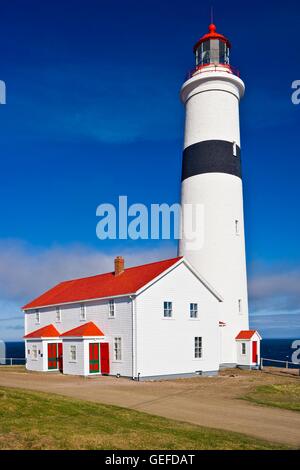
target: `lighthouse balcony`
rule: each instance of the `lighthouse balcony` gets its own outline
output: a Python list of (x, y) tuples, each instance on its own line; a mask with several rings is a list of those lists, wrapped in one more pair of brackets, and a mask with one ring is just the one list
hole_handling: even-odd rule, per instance
[(239, 70), (234, 67), (230, 65), (224, 64), (207, 64), (203, 65), (199, 65), (197, 66), (193, 69), (188, 72), (186, 76), (186, 80), (187, 80), (198, 74), (216, 72), (224, 72), (235, 75), (240, 78), (240, 74)]

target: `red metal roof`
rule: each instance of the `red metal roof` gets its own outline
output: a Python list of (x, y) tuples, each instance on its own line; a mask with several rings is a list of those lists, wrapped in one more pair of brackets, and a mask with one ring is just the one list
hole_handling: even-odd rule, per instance
[(33, 338), (52, 337), (56, 337), (56, 338), (60, 336), (60, 334), (54, 325), (50, 324), (46, 326), (38, 329), (24, 336), (25, 339)]
[(104, 334), (93, 322), (89, 322), (70, 330), (60, 335), (62, 337), (77, 337), (96, 336), (104, 336)]
[(256, 330), (243, 330), (237, 335), (236, 340), (248, 340), (252, 338), (255, 333), (257, 333)]
[(137, 292), (141, 288), (180, 260), (182, 258), (179, 257), (125, 269), (123, 273), (117, 276), (112, 272), (97, 275), (89, 277), (62, 282), (27, 304), (21, 308), (28, 309), (73, 302), (103, 298), (129, 294)]
[(231, 45), (229, 40), (223, 35), (216, 32), (216, 27), (213, 23), (209, 25), (209, 33), (205, 34), (202, 38), (201, 37), (195, 45), (194, 47), (194, 51), (204, 42), (211, 39), (218, 39), (227, 44), (228, 47), (231, 48)]

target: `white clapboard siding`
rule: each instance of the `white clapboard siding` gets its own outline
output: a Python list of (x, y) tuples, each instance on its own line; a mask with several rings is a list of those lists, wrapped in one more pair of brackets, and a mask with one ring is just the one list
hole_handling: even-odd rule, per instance
[[(183, 263), (181, 264), (136, 298), (137, 320), (137, 372), (141, 377), (148, 376), (192, 373), (196, 371), (217, 371), (219, 367), (219, 353), (218, 328), (220, 303)], [(194, 359), (194, 339), (197, 335), (202, 337), (203, 347), (203, 359)], [(173, 305), (173, 316), (170, 320), (163, 317), (163, 301), (171, 301)], [(190, 303), (198, 303), (198, 320), (190, 319)]]

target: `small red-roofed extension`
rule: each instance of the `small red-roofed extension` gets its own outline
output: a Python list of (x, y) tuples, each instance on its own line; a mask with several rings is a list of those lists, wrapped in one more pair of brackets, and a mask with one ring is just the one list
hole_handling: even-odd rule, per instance
[(60, 336), (60, 332), (56, 329), (54, 325), (50, 324), (46, 326), (38, 329), (24, 336), (25, 339), (36, 338), (57, 338)]

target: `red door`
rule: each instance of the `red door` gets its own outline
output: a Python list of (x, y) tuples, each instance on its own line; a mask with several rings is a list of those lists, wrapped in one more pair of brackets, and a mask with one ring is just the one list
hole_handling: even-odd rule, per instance
[(101, 373), (104, 374), (109, 374), (110, 370), (109, 359), (109, 344), (107, 343), (100, 343), (100, 347), (101, 367)]
[(61, 372), (63, 372), (63, 352), (62, 343), (58, 343), (58, 367)]
[(90, 343), (89, 346), (89, 369), (90, 373), (99, 373), (100, 369), (99, 358), (99, 343)]
[(57, 369), (58, 364), (57, 357), (58, 356), (57, 351), (57, 343), (48, 343), (48, 370), (52, 370)]
[(257, 359), (257, 341), (253, 341), (252, 346), (252, 361), (253, 363), (257, 363), (258, 362)]

